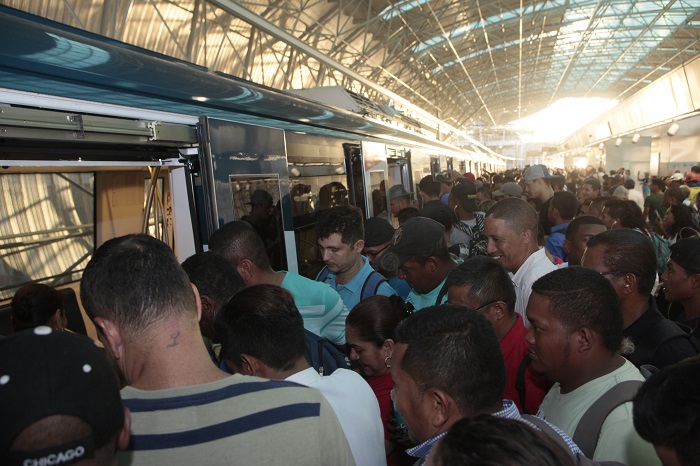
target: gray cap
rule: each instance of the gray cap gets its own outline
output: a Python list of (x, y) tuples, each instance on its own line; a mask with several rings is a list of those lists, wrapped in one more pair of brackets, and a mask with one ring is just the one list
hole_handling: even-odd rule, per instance
[(406, 196), (410, 196), (412, 193), (406, 190), (405, 186), (398, 184), (400, 185), (395, 185), (389, 188), (389, 198), (390, 200), (398, 197)]
[(513, 182), (505, 182), (501, 188), (493, 193), (494, 196), (506, 196), (506, 195), (519, 197), (523, 195), (523, 190), (521, 186), (517, 183)]
[(550, 175), (550, 174), (546, 166), (541, 164), (537, 164), (529, 167), (524, 171), (523, 177), (525, 182), (530, 182), (541, 178), (548, 179), (554, 179), (558, 177), (555, 175)]
[(628, 190), (623, 186), (618, 186), (613, 192), (612, 197), (617, 198), (624, 200), (629, 200), (629, 190)]

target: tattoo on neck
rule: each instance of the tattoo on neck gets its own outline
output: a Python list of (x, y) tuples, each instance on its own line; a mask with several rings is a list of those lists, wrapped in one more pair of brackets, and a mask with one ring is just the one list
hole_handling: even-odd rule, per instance
[(178, 339), (180, 335), (180, 331), (179, 330), (175, 333), (170, 335), (172, 342), (166, 347), (170, 348), (178, 345), (179, 344)]

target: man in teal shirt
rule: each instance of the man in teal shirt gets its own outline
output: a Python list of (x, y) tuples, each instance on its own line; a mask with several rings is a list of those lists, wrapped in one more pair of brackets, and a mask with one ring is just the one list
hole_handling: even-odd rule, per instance
[(416, 310), (443, 303), (447, 301), (447, 291), (443, 289), (447, 275), (457, 265), (448, 251), (445, 239), (444, 227), (440, 223), (425, 217), (416, 217), (409, 220), (396, 230), (387, 253), (381, 258), (382, 267), (389, 270), (398, 268), (398, 277), (407, 281), (412, 288), (405, 302), (409, 304)]

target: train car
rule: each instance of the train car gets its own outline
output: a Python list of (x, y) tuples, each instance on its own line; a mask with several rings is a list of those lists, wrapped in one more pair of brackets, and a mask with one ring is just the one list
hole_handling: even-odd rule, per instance
[[(360, 207), (367, 218), (388, 211), (387, 187), (400, 183), (413, 192), (421, 176), (451, 169), (468, 170), (475, 159), (474, 154), (411, 131), (222, 74), (5, 7), (0, 7), (0, 238), (0, 334), (7, 331), (7, 301), (22, 284), (37, 281), (64, 288), (74, 288), (95, 248), (110, 238), (129, 233), (147, 232), (169, 243), (181, 260), (206, 248), (209, 236), (225, 222), (247, 218), (264, 234), (273, 266), (313, 276), (321, 266), (315, 240), (315, 219), (318, 213), (335, 205), (350, 204)], [(261, 220), (252, 208), (262, 199), (276, 207)]]

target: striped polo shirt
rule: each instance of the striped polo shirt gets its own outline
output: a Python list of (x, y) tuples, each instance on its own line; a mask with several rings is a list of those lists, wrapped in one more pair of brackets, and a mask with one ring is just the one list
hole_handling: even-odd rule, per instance
[(119, 464), (142, 465), (166, 464), (171, 465), (192, 465), (255, 464), (278, 465), (298, 464), (313, 465), (349, 465), (354, 463), (347, 441), (332, 409), (319, 391), (284, 381), (274, 381), (237, 374), (221, 380), (206, 384), (149, 391), (126, 387), (121, 392), (124, 404), (131, 412), (131, 437), (127, 450), (119, 454)]

